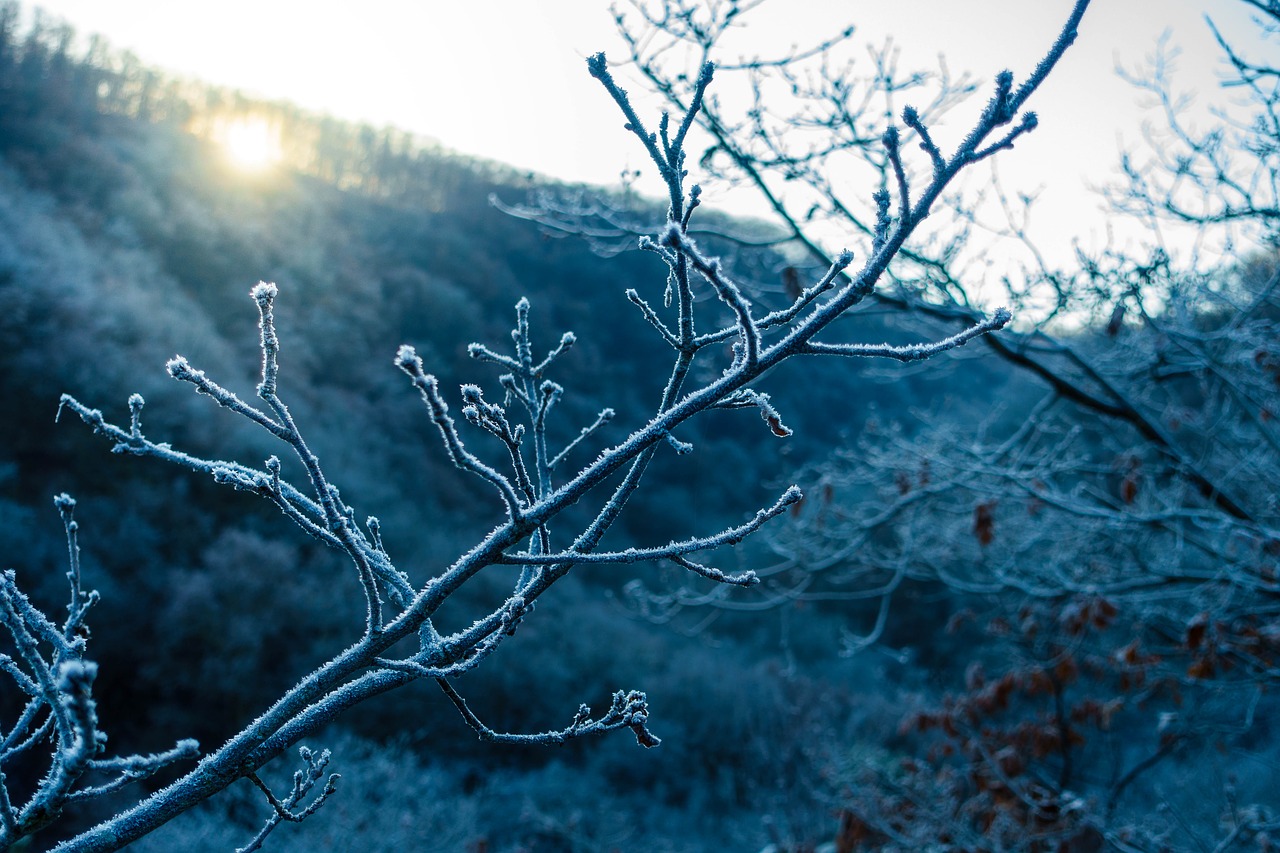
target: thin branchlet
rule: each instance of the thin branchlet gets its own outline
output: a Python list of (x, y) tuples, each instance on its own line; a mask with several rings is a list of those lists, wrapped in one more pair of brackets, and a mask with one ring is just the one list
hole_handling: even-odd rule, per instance
[(652, 734), (647, 727), (649, 713), (646, 695), (638, 691), (616, 692), (613, 696), (609, 710), (598, 719), (592, 719), (590, 707), (581, 705), (571, 724), (564, 729), (530, 734), (498, 733), (481, 722), (462, 697), (445, 678), (438, 678), (437, 683), (479, 738), (489, 742), (516, 745), (545, 744), (560, 744), (579, 737), (625, 728), (632, 730), (641, 746), (652, 747), (660, 745), (661, 740)]
[(910, 215), (911, 205), (908, 181), (901, 155), (899, 130), (893, 126), (889, 126), (885, 131), (882, 137), (882, 142), (891, 166), (899, 194), (899, 228), (906, 227), (905, 218)]
[(425, 373), (422, 362), (412, 347), (402, 346), (396, 356), (395, 364), (408, 374), (427, 405), (432, 420), (439, 430), (451, 462), (460, 469), (470, 471), (493, 485), (499, 493), (506, 507), (509, 520), (514, 520), (520, 512), (520, 501), (510, 481), (502, 474), (482, 462), (465, 448), (454, 421), (448, 412), (448, 406), (441, 395), (436, 377)]
[[(761, 510), (748, 522), (706, 537), (698, 537), (653, 548), (635, 548), (614, 552), (523, 554), (502, 556), (496, 561), (501, 563), (554, 565), (562, 562), (587, 563), (613, 563), (626, 564), (681, 557), (727, 545), (735, 545), (759, 529), (768, 521), (783, 513), (786, 508), (798, 502), (802, 496), (799, 488), (791, 487), (771, 506)], [(749, 571), (735, 575), (721, 575), (716, 579), (732, 585), (748, 586), (758, 582), (754, 573)]]
[[(174, 764), (198, 756), (197, 743), (184, 739), (173, 749), (161, 754), (100, 758), (107, 738), (99, 728), (93, 685), (99, 667), (83, 657), (89, 637), (84, 615), (98, 599), (97, 591), (83, 592), (74, 499), (64, 493), (53, 500), (62, 518), (67, 541), (69, 594), (68, 617), (60, 628), (38, 611), (16, 586), (16, 576), (11, 570), (0, 575), (0, 621), (8, 632), (19, 657), (0, 656), (0, 672), (12, 680), (29, 699), (10, 729), (0, 731), (0, 847), (5, 848), (51, 824), (68, 806), (110, 793)], [(14, 800), (4, 768), (39, 742), (54, 742), (48, 771), (22, 803)], [(131, 401), (135, 426), (141, 401)], [(81, 786), (91, 770), (97, 785)]]
[(265, 796), (272, 811), (261, 829), (247, 845), (237, 849), (236, 853), (250, 853), (260, 849), (267, 836), (282, 822), (300, 823), (317, 812), (336, 791), (339, 774), (329, 774), (321, 791), (311, 803), (304, 808), (297, 807), (308, 796), (323, 776), (331, 758), (331, 753), (327, 749), (318, 754), (304, 746), (298, 749), (307, 769), (295, 771), (291, 792), (281, 801), (254, 771), (245, 775)]
[(1011, 321), (1012, 315), (1006, 308), (999, 308), (989, 318), (956, 334), (937, 341), (911, 345), (865, 344), (828, 344), (811, 340), (802, 351), (811, 354), (838, 355), (858, 357), (875, 357), (888, 358), (904, 362), (921, 361), (963, 345), (981, 336), (1003, 328)]
[(720, 260), (703, 256), (680, 228), (673, 225), (663, 234), (663, 243), (687, 258), (691, 264), (714, 288), (718, 297), (732, 310), (737, 320), (739, 333), (742, 340), (745, 364), (750, 369), (758, 363), (760, 348), (760, 332), (752, 317), (750, 303), (742, 293), (740, 288), (725, 275)]

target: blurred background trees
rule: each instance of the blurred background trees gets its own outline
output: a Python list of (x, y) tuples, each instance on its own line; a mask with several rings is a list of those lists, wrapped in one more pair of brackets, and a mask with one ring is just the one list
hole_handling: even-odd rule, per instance
[[(1033, 264), (1020, 276), (1006, 273), (1001, 292), (1021, 308), (1011, 333), (984, 339), (1006, 378), (995, 409), (938, 408), (900, 414), (812, 468), (807, 502), (771, 543), (779, 561), (754, 606), (786, 609), (840, 600), (861, 603), (843, 638), (850, 654), (884, 644), (936, 671), (944, 692), (902, 718), (911, 759), (854, 763), (840, 837), (848, 849), (950, 844), (963, 849), (1267, 849), (1277, 828), (1276, 746), (1270, 736), (1280, 645), (1280, 468), (1275, 351), (1280, 270), (1277, 193), (1280, 188), (1280, 73), (1270, 55), (1248, 56), (1215, 31), (1225, 65), (1224, 85), (1244, 102), (1206, 130), (1185, 117), (1186, 98), (1172, 89), (1167, 51), (1129, 81), (1149, 93), (1158, 113), (1145, 147), (1123, 156), (1120, 180), (1106, 192), (1116, 216), (1136, 218), (1150, 229), (1145, 245), (1079, 250), (1074, 267), (1050, 267), (1025, 232), (1032, 199), (1005, 195), (998, 182), (951, 199), (973, 227), (992, 198), (1006, 221), (995, 233), (1029, 244)], [(704, 119), (713, 141), (702, 163), (767, 198), (796, 257), (824, 258), (832, 224), (870, 235), (874, 213), (850, 203), (830, 176), (858, 168), (891, 183), (891, 167), (872, 131), (887, 99), (921, 87), (935, 94), (925, 118), (946, 112), (971, 91), (963, 79), (900, 72), (887, 49), (861, 77), (830, 59), (839, 40), (772, 61), (746, 60), (739, 66), (756, 98), (743, 114), (711, 110)], [(985, 229), (953, 226), (911, 246), (896, 263), (894, 286), (877, 294), (881, 306), (921, 327), (968, 323), (992, 296), (969, 260)], [(744, 7), (642, 2), (620, 22), (640, 72), (674, 100), (683, 70), (671, 57), (712, 52)], [(640, 611), (669, 620), (692, 608), (745, 606), (714, 591), (632, 587)], [(1280, 5), (1255, 2), (1255, 25), (1272, 39), (1280, 33)], [(946, 639), (929, 625), (939, 609), (950, 615)], [(789, 87), (793, 109), (772, 96)], [(920, 608), (922, 593), (946, 605)]]

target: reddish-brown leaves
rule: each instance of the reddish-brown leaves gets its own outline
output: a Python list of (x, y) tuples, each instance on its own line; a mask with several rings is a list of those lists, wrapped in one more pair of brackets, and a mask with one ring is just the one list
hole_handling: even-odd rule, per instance
[(1139, 493), (1142, 480), (1141, 460), (1136, 456), (1127, 454), (1116, 459), (1115, 467), (1123, 474), (1117, 489), (1120, 499), (1126, 504), (1132, 504), (1136, 499)]
[(1072, 636), (1079, 636), (1089, 627), (1104, 631), (1112, 624), (1118, 612), (1114, 604), (1102, 596), (1092, 596), (1087, 598), (1077, 599), (1066, 605), (1059, 615), (1059, 624)]
[(994, 512), (998, 501), (990, 500), (977, 504), (974, 510), (973, 532), (979, 543), (984, 547), (988, 546), (994, 539)]
[(1191, 619), (1187, 627), (1185, 641), (1188, 649), (1195, 651), (1200, 648), (1204, 640), (1209, 623), (1209, 614), (1203, 611)]
[(1187, 675), (1194, 679), (1212, 679), (1216, 674), (1216, 669), (1214, 656), (1206, 655), (1195, 660), (1188, 666)]
[(1131, 471), (1124, 478), (1121, 483), (1120, 490), (1120, 494), (1121, 498), (1125, 504), (1132, 504), (1136, 498), (1138, 493), (1138, 479), (1135, 473)]

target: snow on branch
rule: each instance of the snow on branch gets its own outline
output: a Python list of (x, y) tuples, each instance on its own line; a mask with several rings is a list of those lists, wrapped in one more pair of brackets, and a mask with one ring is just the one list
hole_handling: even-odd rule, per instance
[(578, 446), (593, 435), (600, 428), (612, 420), (616, 414), (612, 408), (604, 408), (597, 416), (594, 422), (581, 430), (579, 435), (568, 444), (554, 457), (548, 463), (550, 468), (555, 468)]
[(770, 395), (756, 391), (750, 388), (744, 388), (725, 398), (716, 404), (717, 408), (735, 409), (744, 408), (758, 408), (762, 418), (767, 424), (774, 435), (780, 438), (786, 438), (794, 432), (782, 422), (781, 415), (771, 401)]
[(503, 500), (509, 518), (513, 519), (518, 516), (521, 503), (510, 481), (503, 475), (483, 462), (465, 448), (455, 423), (448, 413), (448, 406), (441, 395), (436, 377), (424, 372), (423, 364), (413, 347), (405, 345), (398, 350), (395, 362), (409, 376), (428, 407), (431, 418), (440, 432), (450, 460), (459, 469), (469, 471), (489, 482), (496, 488)]
[[(786, 308), (769, 313), (756, 321), (756, 327), (762, 331), (787, 325), (794, 321), (820, 295), (830, 290), (853, 261), (853, 253), (846, 250), (840, 253), (815, 284), (802, 290), (791, 305)], [(696, 343), (700, 347), (727, 340), (739, 333), (737, 326), (698, 336)]]
[(282, 822), (300, 823), (318, 811), (336, 790), (339, 774), (329, 775), (319, 795), (305, 808), (298, 810), (296, 806), (304, 800), (323, 776), (331, 758), (331, 752), (326, 749), (317, 755), (305, 746), (299, 748), (299, 753), (306, 765), (306, 769), (295, 771), (292, 790), (283, 800), (278, 799), (256, 773), (249, 773), (247, 777), (266, 797), (273, 811), (258, 834), (244, 847), (237, 849), (236, 853), (251, 853), (260, 849), (267, 836)]
[[(75, 500), (62, 493), (54, 499), (62, 518), (68, 543), (70, 588), (67, 620), (60, 628), (42, 614), (17, 587), (14, 571), (0, 573), (0, 619), (11, 638), (17, 657), (0, 654), (0, 669), (27, 699), (16, 720), (6, 729), (0, 726), (0, 849), (5, 849), (54, 822), (68, 805), (105, 795), (179, 762), (198, 757), (198, 744), (192, 740), (181, 740), (173, 749), (157, 754), (100, 759), (107, 738), (100, 728), (92, 688), (98, 672), (97, 664), (83, 658), (89, 636), (85, 621), (86, 612), (98, 601), (98, 592), (82, 590), (78, 540), (78, 524), (74, 519)], [(16, 801), (5, 769), (20, 760), (27, 760), (37, 745), (51, 746), (48, 769), (33, 791), (24, 791), (26, 801)], [(88, 777), (100, 780), (94, 785), (84, 785)]]
[(905, 362), (924, 360), (951, 349), (961, 346), (982, 335), (1004, 328), (1013, 317), (1007, 309), (1000, 308), (989, 318), (952, 336), (930, 343), (897, 346), (888, 344), (831, 344), (813, 341), (808, 342), (802, 351), (806, 353), (864, 357), (883, 357)]
[[(632, 548), (621, 551), (580, 553), (570, 551), (547, 554), (516, 554), (502, 555), (496, 562), (511, 564), (553, 565), (563, 563), (610, 563), (629, 564), (667, 559), (672, 560), (727, 545), (735, 545), (759, 529), (768, 521), (780, 515), (789, 507), (801, 500), (802, 494), (797, 487), (792, 486), (770, 507), (760, 510), (750, 521), (707, 537), (697, 537), (654, 548)], [(713, 580), (732, 585), (749, 586), (758, 582), (754, 572), (731, 575), (698, 566), (698, 573)]]
[(319, 504), (296, 488), (279, 478), (279, 460), (271, 457), (262, 471), (229, 461), (203, 459), (174, 449), (167, 443), (152, 442), (141, 433), (139, 425), (143, 399), (137, 394), (130, 396), (132, 429), (127, 432), (107, 422), (101, 410), (87, 407), (70, 395), (63, 394), (60, 401), (59, 418), (63, 410), (70, 410), (96, 432), (114, 440), (113, 452), (155, 457), (199, 473), (208, 474), (238, 489), (255, 492), (274, 500), (309, 533), (336, 547), (341, 544), (333, 534), (318, 525), (323, 523), (323, 511)]
[(751, 314), (750, 304), (739, 287), (724, 275), (720, 261), (714, 258), (707, 258), (700, 254), (690, 239), (682, 233), (682, 229), (672, 223), (663, 235), (662, 244), (677, 251), (689, 260), (692, 265), (714, 288), (718, 296), (733, 312), (737, 320), (738, 331), (741, 336), (745, 363), (749, 368), (758, 362), (760, 348), (760, 332)]
[(714, 75), (714, 64), (709, 62), (703, 63), (696, 81), (692, 98), (674, 138), (668, 135), (669, 115), (664, 112), (661, 117), (660, 124), (663, 147), (659, 149), (657, 135), (647, 131), (634, 109), (626, 92), (619, 87), (608, 70), (608, 64), (604, 53), (600, 52), (588, 58), (588, 69), (592, 76), (599, 80), (623, 113), (627, 121), (625, 129), (633, 133), (643, 144), (666, 183), (671, 187), (681, 182), (685, 154), (683, 144), (686, 136), (702, 106), (703, 96)]
[(498, 733), (483, 724), (469, 707), (463, 698), (443, 677), (436, 682), (481, 740), (497, 743), (518, 745), (541, 744), (560, 744), (585, 735), (602, 733), (622, 728), (631, 728), (640, 745), (649, 748), (657, 746), (662, 742), (648, 730), (647, 723), (649, 713), (646, 694), (638, 691), (614, 692), (609, 710), (600, 719), (592, 719), (590, 706), (581, 705), (571, 724), (562, 730), (528, 734)]
[(673, 348), (679, 350), (681, 345), (677, 337), (672, 333), (650, 305), (633, 289), (628, 289), (625, 293), (626, 298), (638, 307), (647, 321), (656, 328), (664, 340)]
[[(257, 423), (281, 439), (288, 440), (288, 432), (285, 427), (263, 412), (245, 403), (238, 396), (209, 379), (203, 371), (193, 368), (185, 357), (176, 356), (166, 364), (166, 368), (171, 377), (179, 381), (187, 382), (194, 386), (197, 392), (209, 396), (222, 406)], [(131, 435), (136, 438), (141, 436), (139, 419), (135, 413), (131, 423)], [(140, 395), (135, 394), (130, 397), (131, 409), (135, 398), (139, 403), (136, 410), (140, 414), (142, 399)]]

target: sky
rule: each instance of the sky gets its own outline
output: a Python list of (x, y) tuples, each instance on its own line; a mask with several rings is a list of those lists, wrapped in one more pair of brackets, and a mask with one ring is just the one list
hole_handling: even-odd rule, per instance
[[(624, 133), (616, 110), (586, 71), (584, 58), (600, 49), (620, 59), (623, 53), (608, 4), (602, 0), (364, 0), (358, 5), (342, 0), (42, 0), (38, 5), (84, 34), (97, 33), (162, 69), (344, 118), (406, 129), (462, 151), (563, 180), (615, 184), (622, 169), (642, 166), (642, 156)], [(1095, 0), (1082, 25), (1079, 39), (1032, 105), (1042, 119), (1033, 139), (1002, 160), (1001, 174), (1009, 190), (1041, 193), (1041, 206), (1056, 211), (1045, 235), (1055, 253), (1070, 243), (1065, 232), (1084, 237), (1106, 230), (1095, 188), (1114, 176), (1121, 149), (1140, 144), (1142, 123), (1158, 117), (1138, 104), (1136, 91), (1117, 76), (1116, 66), (1139, 70), (1164, 32), (1181, 53), (1174, 85), (1196, 95), (1195, 109), (1203, 109), (1225, 97), (1218, 86), (1220, 53), (1204, 20), (1207, 13), (1228, 36), (1248, 48), (1258, 43), (1246, 6), (1238, 0)], [(772, 0), (753, 12), (732, 49), (764, 54), (809, 43), (853, 23), (857, 44), (880, 44), (890, 36), (901, 49), (904, 66), (931, 67), (945, 54), (949, 67), (988, 80), (1007, 66), (1021, 79), (1045, 50), (1070, 9), (1071, 0)], [(751, 200), (727, 199), (752, 214)]]

